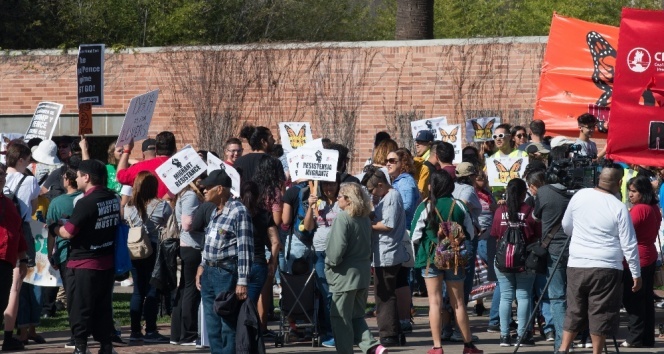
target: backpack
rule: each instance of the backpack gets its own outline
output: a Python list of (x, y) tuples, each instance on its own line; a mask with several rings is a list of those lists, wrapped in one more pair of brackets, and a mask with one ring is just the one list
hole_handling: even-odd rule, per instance
[[(128, 232), (127, 243), (131, 260), (145, 259), (151, 256), (153, 252), (153, 249), (149, 234), (145, 226), (145, 221), (139, 226), (135, 226), (132, 221), (128, 219), (130, 227)], [(157, 207), (155, 206), (151, 213), (145, 220), (149, 220)]]
[(23, 174), (23, 177), (22, 177), (14, 190), (14, 191), (9, 190), (9, 191), (4, 192), (4, 195), (11, 200), (16, 208), (17, 212), (21, 218), (23, 220), (23, 216), (21, 212), (21, 209), (19, 200), (17, 196), (19, 190), (24, 180), (26, 179), (27, 175)]
[(310, 194), (311, 186), (299, 184), (290, 188), (299, 188), (298, 195), (298, 202), (296, 210), (295, 209), (291, 228), (294, 235), (305, 245), (310, 248), (313, 244), (313, 236), (316, 230), (308, 231), (304, 227), (303, 223), (307, 210), (309, 207), (308, 198)]
[(465, 234), (462, 226), (452, 219), (453, 212), (457, 201), (453, 199), (447, 219), (443, 219), (439, 211), (434, 206), (434, 210), (439, 220), (437, 235), (437, 243), (431, 246), (431, 254), (427, 261), (426, 273), (428, 273), (431, 255), (433, 256), (433, 263), (436, 268), (440, 270), (453, 270), (456, 275), (459, 269), (463, 270), (468, 263), (471, 256), (465, 246)]
[(528, 251), (523, 231), (522, 226), (508, 221), (508, 227), (498, 242), (495, 258), (495, 266), (503, 273), (519, 273), (525, 271), (526, 260), (528, 255)]

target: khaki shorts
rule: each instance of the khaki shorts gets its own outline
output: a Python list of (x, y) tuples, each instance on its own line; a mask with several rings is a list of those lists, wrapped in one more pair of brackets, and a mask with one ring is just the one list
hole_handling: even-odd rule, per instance
[(567, 310), (563, 329), (570, 332), (580, 332), (588, 325), (591, 335), (614, 336), (619, 327), (620, 317), (620, 309), (622, 301), (622, 270), (602, 268), (567, 268)]

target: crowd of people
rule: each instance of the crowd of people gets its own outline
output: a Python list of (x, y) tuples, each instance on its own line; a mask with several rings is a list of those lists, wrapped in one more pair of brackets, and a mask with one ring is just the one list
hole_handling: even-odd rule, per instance
[[(176, 137), (166, 130), (141, 143), (142, 159), (131, 159), (135, 144), (109, 145), (107, 163), (90, 158), (86, 139), (10, 141), (0, 173), (0, 228), (4, 236), (0, 253), (0, 307), (5, 308), (3, 350), (22, 350), (29, 342), (46, 343), (37, 332), (40, 317), (52, 315), (60, 302), (66, 303), (72, 333), (67, 347), (86, 354), (90, 334), (100, 345), (99, 353), (112, 354), (114, 344), (124, 344), (113, 325), (114, 240), (120, 223), (141, 229), (147, 250), (131, 260), (130, 342), (161, 343), (188, 346), (200, 345), (199, 311), (203, 316), (211, 353), (264, 352), (263, 338), (277, 335), (266, 326), (273, 309), (273, 293), (280, 290), (280, 273), (314, 272), (321, 304), (319, 316), (322, 345), (350, 354), (356, 344), (364, 353), (386, 354), (390, 347), (407, 346), (406, 337), (412, 330), (413, 296), (428, 297), (432, 347), (427, 354), (442, 354), (444, 341), (463, 341), (463, 354), (480, 354), (485, 352), (475, 346), (467, 311), (477, 258), (488, 266), (488, 280), (496, 282), (487, 325), (488, 331), (499, 333), (500, 346), (535, 345), (534, 323), (528, 321), (537, 310), (542, 336), (553, 343), (555, 353), (566, 353), (579, 344), (600, 353), (607, 337), (616, 335), (622, 306), (630, 318), (624, 347), (654, 347), (654, 276), (662, 249), (656, 247), (661, 223), (659, 172), (655, 168), (604, 163), (595, 188), (573, 190), (548, 166), (573, 154), (595, 162), (604, 156), (591, 139), (598, 120), (590, 114), (580, 115), (578, 140), (546, 137), (544, 122), (532, 121), (528, 127), (497, 125), (490, 141), (464, 146), (459, 163), (452, 143), (435, 140), (431, 130), (418, 131), (413, 148), (400, 146), (385, 132), (376, 133), (372, 155), (358, 175), (348, 173), (349, 149), (342, 144), (323, 138), (324, 147), (340, 152), (335, 182), (292, 181), (284, 152), (267, 127), (244, 126), (238, 138), (227, 139), (221, 153), (199, 150), (204, 161), (210, 153), (238, 171), (242, 183), (238, 192), (225, 168), (201, 175), (174, 196), (154, 171), (177, 151)], [(49, 262), (59, 271), (65, 292), (22, 282), (28, 267), (35, 265), (35, 252), (30, 217), (47, 223)], [(528, 248), (536, 243), (547, 249), (545, 271), (539, 273), (523, 268), (505, 267), (499, 257), (507, 236), (516, 229), (521, 239), (513, 242)], [(154, 279), (164, 261), (163, 234), (173, 220), (178, 232), (179, 283), (170, 291)], [(503, 186), (490, 185), (487, 158), (530, 158), (524, 175), (512, 178)], [(157, 320), (162, 298), (171, 317), (170, 338), (158, 333)], [(373, 283), (377, 337), (368, 329), (364, 313)], [(251, 306), (227, 308), (219, 304), (230, 298)], [(480, 298), (474, 308), (479, 316), (487, 310)], [(290, 321), (292, 335), (302, 336), (295, 321)], [(238, 316), (255, 316), (255, 321), (238, 321)], [(545, 299), (534, 309), (539, 294)], [(516, 322), (512, 313), (516, 299)], [(258, 328), (244, 328), (251, 322)]]

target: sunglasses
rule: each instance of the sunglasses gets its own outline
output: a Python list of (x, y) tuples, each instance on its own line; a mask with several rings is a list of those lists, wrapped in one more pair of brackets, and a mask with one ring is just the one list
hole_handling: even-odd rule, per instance
[(387, 163), (391, 164), (395, 164), (399, 162), (399, 160), (395, 158), (389, 158), (391, 159), (387, 159)]
[(493, 137), (494, 140), (500, 139), (504, 139), (504, 138), (509, 136), (511, 134), (501, 133), (499, 134), (494, 134)]
[(518, 134), (515, 135), (515, 136), (520, 139), (521, 138), (525, 136), (526, 136), (526, 134), (520, 133)]

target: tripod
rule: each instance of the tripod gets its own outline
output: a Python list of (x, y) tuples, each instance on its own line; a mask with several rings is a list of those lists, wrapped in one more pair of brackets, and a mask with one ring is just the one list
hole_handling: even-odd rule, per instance
[[(527, 326), (532, 322), (534, 317), (537, 312), (537, 309), (542, 301), (546, 293), (552, 279), (552, 277), (550, 276), (541, 292), (539, 297), (526, 323)], [(554, 265), (552, 273), (555, 272), (559, 265), (562, 258), (562, 254), (567, 247), (568, 247), (571, 240), (571, 236), (568, 236), (563, 247), (559, 256)], [(520, 347), (521, 341), (523, 340), (523, 336), (518, 336), (518, 340), (515, 347), (513, 354), (517, 353)], [(614, 336), (612, 337), (616, 353), (620, 353), (616, 338)], [(608, 350), (605, 341), (604, 349), (604, 353), (608, 354)]]

